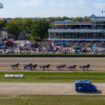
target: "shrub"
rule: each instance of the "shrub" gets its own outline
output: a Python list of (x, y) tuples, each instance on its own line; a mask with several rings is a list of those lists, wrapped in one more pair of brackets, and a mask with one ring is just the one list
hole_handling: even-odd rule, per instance
[(1, 54), (0, 57), (105, 57), (105, 54)]

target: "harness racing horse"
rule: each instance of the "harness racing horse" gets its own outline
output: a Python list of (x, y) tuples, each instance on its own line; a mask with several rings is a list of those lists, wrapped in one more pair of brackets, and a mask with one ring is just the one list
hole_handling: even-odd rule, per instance
[(13, 69), (18, 69), (20, 64), (18, 63), (16, 64), (11, 65), (9, 66)]
[(70, 70), (76, 70), (77, 65), (70, 65), (72, 66), (68, 66), (66, 67)]
[(36, 64), (32, 65), (31, 65), (30, 69), (31, 67), (31, 70), (35, 69), (34, 70), (36, 69), (38, 65)]
[(39, 67), (43, 70), (48, 70), (49, 69), (51, 65), (49, 64), (47, 65), (42, 65)]
[(81, 69), (84, 71), (84, 70), (88, 70), (89, 69), (91, 65), (89, 64), (85, 65), (81, 65), (80, 68)]
[(57, 70), (62, 70), (67, 66), (64, 64), (62, 65), (58, 65), (56, 66)]
[(23, 65), (23, 68), (26, 69), (31, 69), (32, 71), (32, 68), (33, 64), (31, 63), (29, 64), (27, 64)]

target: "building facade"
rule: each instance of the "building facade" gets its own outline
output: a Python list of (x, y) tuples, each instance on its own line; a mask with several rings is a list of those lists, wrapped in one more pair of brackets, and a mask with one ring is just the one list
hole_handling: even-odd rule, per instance
[(48, 30), (49, 34), (49, 38), (47, 38), (51, 41), (83, 41), (81, 40), (90, 41), (105, 41), (105, 17), (101, 17), (91, 16), (89, 20), (89, 21), (78, 22), (74, 22), (71, 20), (59, 21), (55, 21), (53, 24), (52, 28)]
[(6, 38), (7, 40), (8, 36), (8, 32), (6, 30), (2, 30), (1, 32), (0, 30), (0, 40), (5, 39)]

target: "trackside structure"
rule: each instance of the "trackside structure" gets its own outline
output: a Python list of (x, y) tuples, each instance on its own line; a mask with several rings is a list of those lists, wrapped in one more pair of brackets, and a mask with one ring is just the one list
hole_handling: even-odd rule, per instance
[(74, 22), (71, 20), (59, 21), (55, 21), (53, 24), (52, 28), (48, 30), (49, 34), (49, 38), (47, 38), (51, 41), (83, 41), (81, 40), (90, 41), (105, 41), (105, 18), (104, 16), (100, 17), (99, 17), (92, 15), (89, 20), (89, 21), (78, 22)]

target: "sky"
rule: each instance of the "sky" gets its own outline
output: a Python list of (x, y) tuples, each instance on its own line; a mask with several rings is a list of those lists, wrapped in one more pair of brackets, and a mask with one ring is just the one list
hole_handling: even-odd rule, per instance
[(11, 18), (18, 17), (56, 17), (61, 16), (61, 17), (65, 16), (72, 17), (79, 17), (90, 16), (94, 14), (95, 15), (102, 15), (101, 11), (104, 10), (105, 10), (105, 0), (0, 0), (1, 4), (2, 2), (4, 6), (4, 9), (0, 9), (0, 17), (6, 17), (4, 18), (11, 17)]

